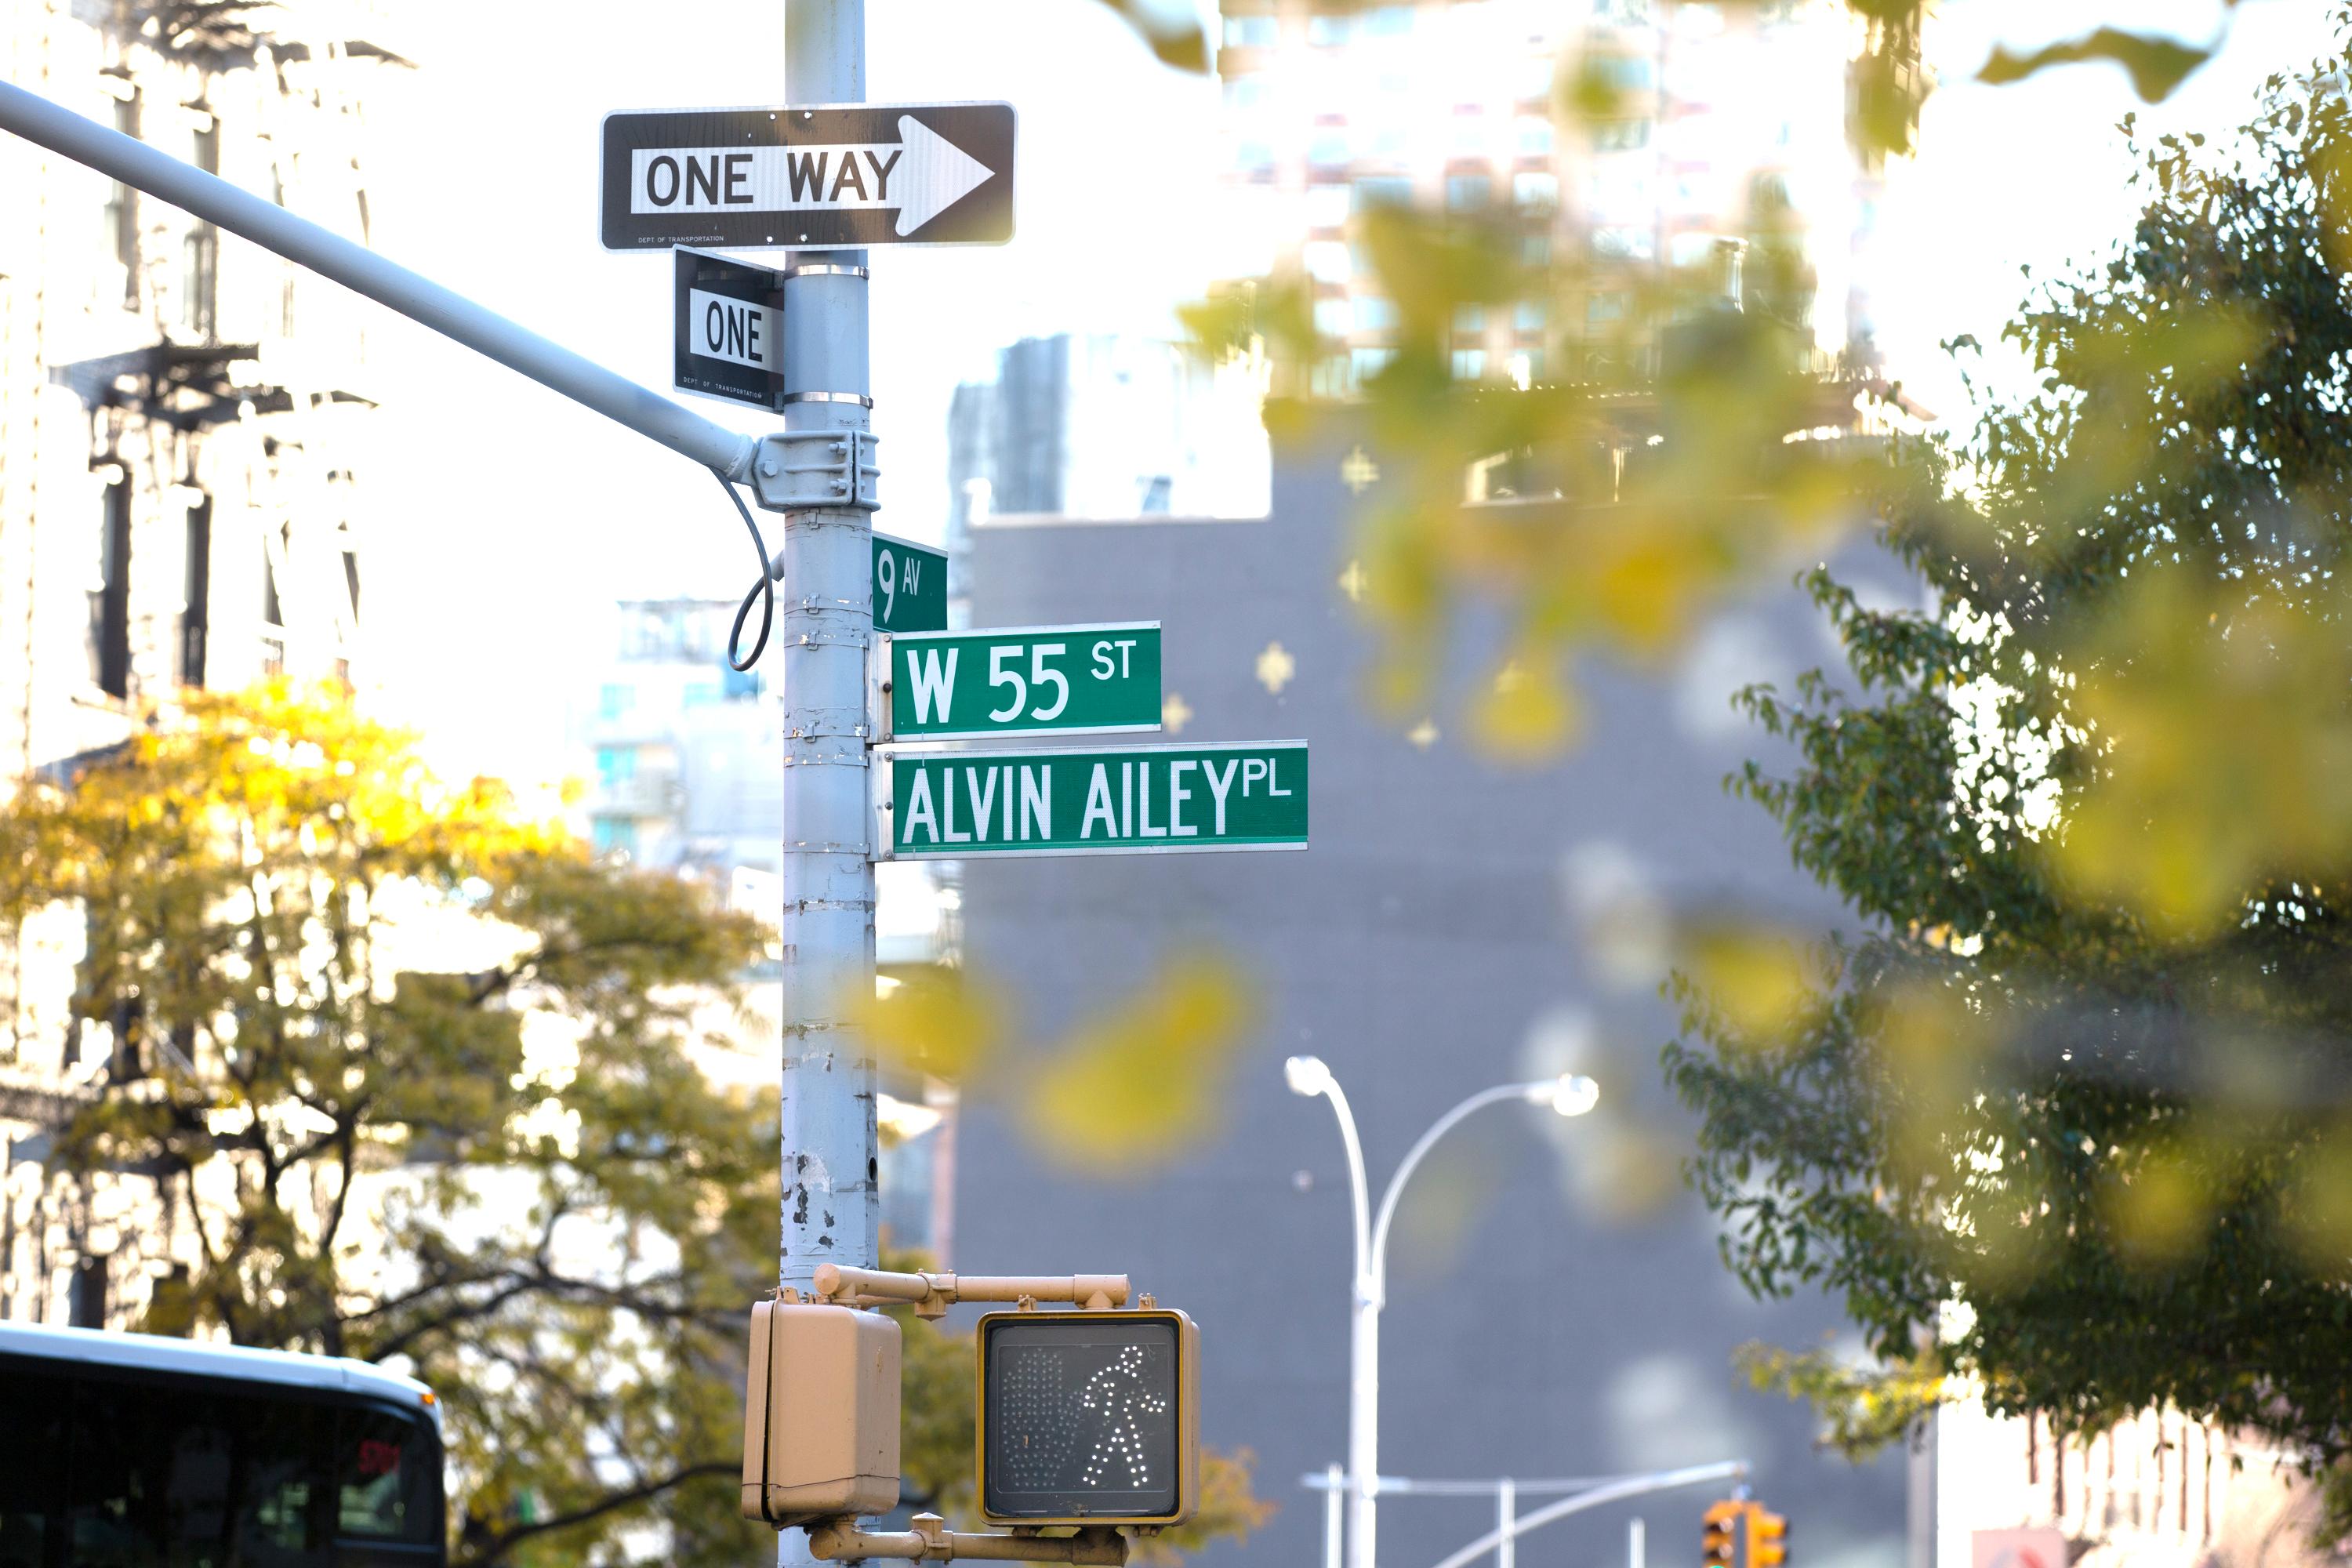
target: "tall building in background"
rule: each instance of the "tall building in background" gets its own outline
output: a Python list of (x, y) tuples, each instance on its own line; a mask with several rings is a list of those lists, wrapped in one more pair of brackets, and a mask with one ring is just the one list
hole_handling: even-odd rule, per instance
[[(371, 452), (366, 304), (179, 211), (14, 137), (0, 138), (0, 777), (23, 775), (121, 742), (148, 708), (189, 687), (238, 688), (268, 674), (351, 683), (363, 679), (360, 613)], [(350, 0), (294, 0), (283, 5), (164, 5), (147, 0), (16, 0), (0, 14), (0, 76), (363, 242), (372, 238), (366, 110), (413, 82), (396, 6)], [(121, 1069), (109, 1027), (73, 1019), (68, 1005), (79, 926), (68, 917), (0, 933), (0, 1316), (103, 1326), (138, 1311), (152, 1278), (172, 1267), (170, 1226), (128, 1223), (132, 1184), (80, 1186), (46, 1170), (47, 1124), (58, 1100)]]
[(1129, 337), (1063, 334), (1021, 341), (1000, 352), (996, 380), (959, 386), (950, 415), (950, 542), (967, 526), (992, 514), (1043, 514), (1098, 518), (1140, 516), (1248, 517), (1263, 515), (1268, 502), (1270, 466), (1261, 413), (1264, 385), (1255, 367), (1245, 363), (1211, 365), (1177, 343)]
[(1865, 370), (1873, 361), (1865, 272), (1878, 175), (1847, 146), (1848, 66), (1858, 36), (1843, 0), (1769, 0), (1729, 5), (1679, 0), (1503, 0), (1326, 6), (1314, 0), (1225, 0), (1220, 57), (1236, 276), (1297, 270), (1311, 283), (1315, 327), (1342, 351), (1316, 372), (1309, 392), (1340, 395), (1383, 363), (1395, 348), (1399, 314), (1372, 275), (1350, 220), (1383, 203), (1500, 224), (1530, 266), (1554, 268), (1559, 285), (1547, 297), (1462, 310), (1449, 340), (1457, 379), (1528, 382), (1585, 380), (1605, 368), (1589, 361), (1622, 331), (1640, 284), (1661, 268), (1702, 265), (1731, 240), (1757, 253), (1746, 274), (1748, 308), (1767, 305), (1807, 332), (1820, 369)]

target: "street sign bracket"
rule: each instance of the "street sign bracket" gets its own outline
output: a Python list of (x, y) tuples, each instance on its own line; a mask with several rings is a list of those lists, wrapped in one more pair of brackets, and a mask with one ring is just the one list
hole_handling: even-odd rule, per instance
[(877, 510), (878, 468), (874, 451), (878, 438), (868, 432), (854, 430), (786, 430), (761, 436), (752, 470), (753, 487), (763, 510), (792, 510), (820, 508), (845, 508)]

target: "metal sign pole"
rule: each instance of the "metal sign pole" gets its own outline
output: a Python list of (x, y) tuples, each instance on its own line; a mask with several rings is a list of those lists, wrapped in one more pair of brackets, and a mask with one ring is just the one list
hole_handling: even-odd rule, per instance
[[(876, 1063), (845, 1010), (873, 989), (875, 889), (870, 828), (866, 651), (872, 634), (873, 554), (869, 516), (852, 495), (839, 504), (785, 509), (778, 654), (784, 701), (782, 875), (782, 1007), (781, 1282), (809, 1293), (820, 1266), (877, 1266)], [(871, 443), (866, 252), (800, 252), (784, 270), (786, 432), (807, 441), (839, 436), (855, 466)], [(865, 0), (785, 0), (787, 104), (846, 104), (865, 100)], [(779, 1563), (812, 1563), (804, 1533), (788, 1530), (779, 1538)]]

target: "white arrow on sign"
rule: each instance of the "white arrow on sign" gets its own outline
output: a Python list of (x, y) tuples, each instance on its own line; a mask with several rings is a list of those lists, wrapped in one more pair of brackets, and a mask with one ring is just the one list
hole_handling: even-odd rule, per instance
[(635, 149), (631, 153), (631, 212), (635, 215), (734, 212), (744, 213), (896, 208), (898, 235), (908, 237), (995, 174), (912, 116), (900, 116), (898, 143)]

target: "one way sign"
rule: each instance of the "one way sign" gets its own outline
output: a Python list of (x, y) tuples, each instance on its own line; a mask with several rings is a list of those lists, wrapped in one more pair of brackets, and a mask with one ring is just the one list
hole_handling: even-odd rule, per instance
[(601, 237), (610, 250), (698, 244), (729, 247), (859, 248), (878, 245), (1003, 243), (1012, 234), (1014, 114), (1009, 103), (615, 112), (604, 121)]

